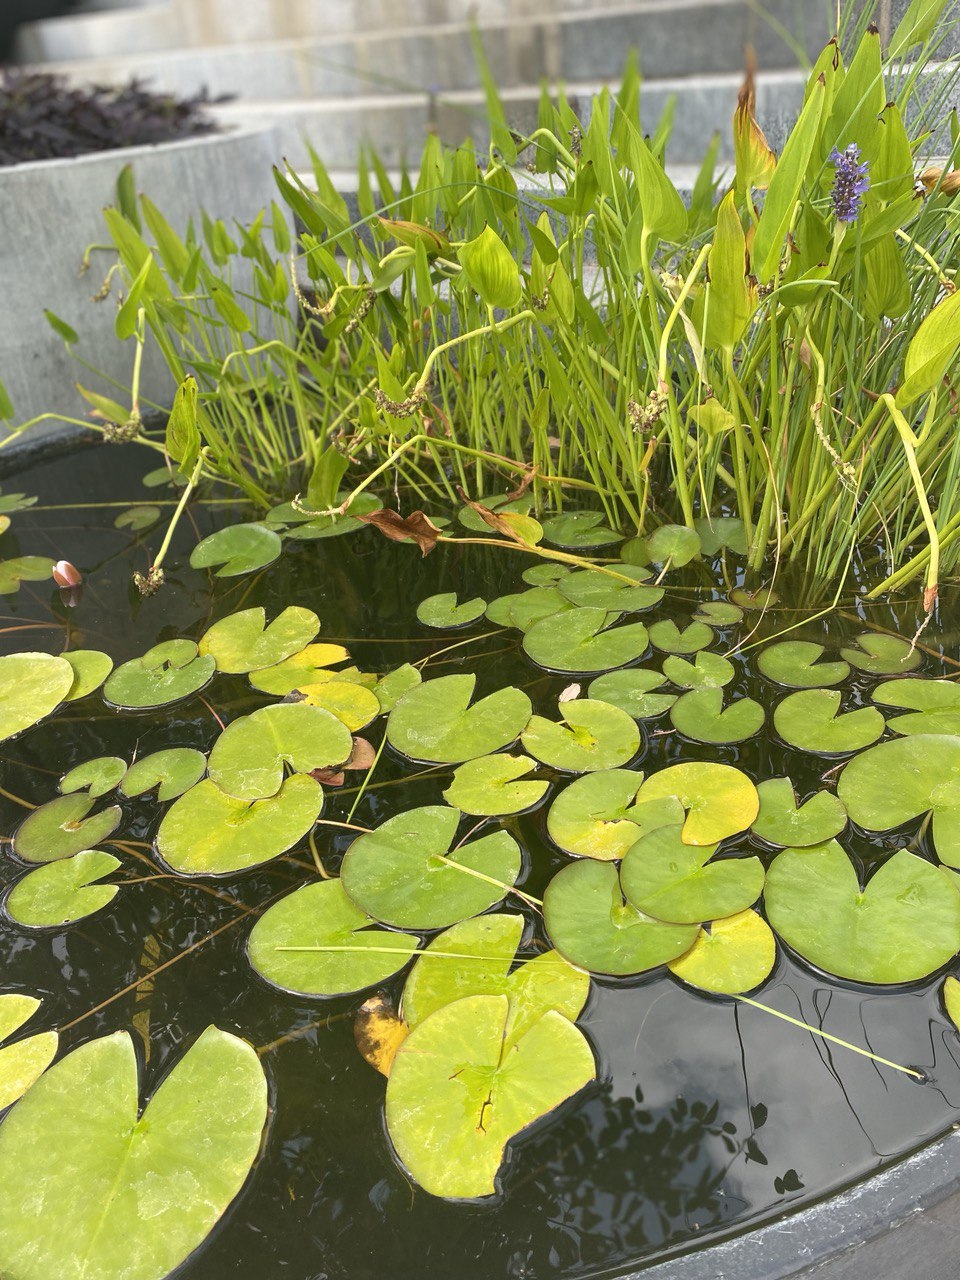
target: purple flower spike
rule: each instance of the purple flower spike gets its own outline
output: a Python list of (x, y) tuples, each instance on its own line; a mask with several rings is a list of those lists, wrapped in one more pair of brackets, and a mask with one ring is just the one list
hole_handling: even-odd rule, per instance
[(857, 144), (852, 143), (842, 152), (835, 148), (829, 157), (835, 168), (835, 177), (831, 197), (835, 216), (838, 221), (848, 223), (855, 222), (860, 213), (863, 195), (870, 186), (868, 162), (860, 163), (860, 149)]

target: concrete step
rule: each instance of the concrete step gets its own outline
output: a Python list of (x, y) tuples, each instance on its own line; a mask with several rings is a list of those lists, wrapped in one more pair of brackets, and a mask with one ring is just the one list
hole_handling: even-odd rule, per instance
[(174, 50), (183, 47), (187, 36), (179, 13), (170, 3), (148, 3), (126, 8), (112, 8), (77, 13), (22, 25), (17, 33), (12, 60), (21, 63), (39, 63), (68, 61), (78, 59), (151, 55), (160, 50)]

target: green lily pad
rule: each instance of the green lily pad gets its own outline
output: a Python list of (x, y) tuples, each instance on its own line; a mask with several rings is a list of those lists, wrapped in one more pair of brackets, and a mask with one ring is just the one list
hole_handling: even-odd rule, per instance
[(836, 685), (846, 679), (850, 672), (850, 665), (844, 661), (820, 661), (825, 651), (824, 645), (800, 640), (778, 641), (763, 649), (758, 657), (758, 667), (761, 673), (769, 679), (784, 686), (801, 689), (820, 688)]
[(894, 984), (921, 980), (951, 960), (960, 948), (960, 893), (941, 871), (923, 859), (901, 849), (883, 864), (862, 891), (853, 865), (841, 846), (834, 840), (803, 850), (786, 849), (775, 858), (767, 873), (764, 898), (769, 923), (788, 946), (819, 969), (842, 978), (873, 984)]
[(623, 976), (638, 974), (663, 965), (685, 953), (695, 941), (699, 926), (668, 924), (645, 915), (625, 899), (616, 867), (608, 863), (585, 860), (565, 866), (550, 882), (544, 896), (544, 922), (547, 933), (556, 950), (572, 964), (595, 973)]
[(208, 771), (210, 780), (230, 796), (249, 801), (275, 795), (282, 784), (286, 765), (295, 773), (309, 773), (313, 770), (343, 764), (352, 752), (352, 737), (345, 725), (327, 710), (300, 702), (268, 706), (232, 721), (217, 739), (209, 756)]
[(661, 827), (643, 836), (628, 851), (621, 866), (620, 877), (622, 890), (627, 900), (646, 915), (673, 924), (691, 924), (735, 914), (753, 905), (761, 894), (764, 878), (763, 865), (757, 857), (726, 858), (710, 862), (718, 845), (696, 846), (682, 843), (680, 824)]
[(920, 652), (911, 646), (910, 642), (898, 636), (867, 632), (857, 637), (852, 646), (841, 650), (841, 657), (859, 671), (874, 675), (889, 675), (902, 674), (916, 669), (922, 661)]
[(114, 526), (119, 529), (127, 528), (134, 532), (140, 532), (156, 524), (161, 517), (161, 509), (154, 505), (143, 504), (133, 506), (120, 513), (114, 520)]
[(141, 657), (123, 664), (112, 672), (104, 684), (103, 695), (106, 701), (115, 707), (132, 710), (150, 709), (182, 700), (195, 694), (207, 685), (215, 673), (216, 665), (212, 656), (199, 654), (197, 645), (189, 639), (176, 639), (155, 645)]
[(190, 566), (196, 569), (216, 568), (216, 577), (232, 577), (255, 572), (270, 565), (279, 558), (283, 546), (278, 534), (263, 524), (254, 522), (227, 526), (207, 536), (195, 546), (190, 556)]
[(588, 699), (573, 699), (559, 705), (562, 722), (555, 722), (539, 716), (532, 716), (520, 737), (525, 750), (543, 763), (565, 772), (583, 773), (619, 767), (633, 759), (640, 747), (640, 732), (634, 720), (620, 709), (607, 703)]
[(320, 812), (323, 796), (319, 784), (308, 775), (296, 774), (285, 780), (276, 795), (249, 803), (226, 794), (207, 777), (180, 796), (165, 814), (157, 833), (156, 844), (158, 854), (171, 869), (183, 875), (223, 875), (260, 865), (287, 851), (311, 830)]
[(615, 562), (607, 567), (621, 574), (635, 579), (639, 585), (632, 587), (608, 574), (589, 569), (569, 573), (558, 584), (557, 588), (562, 596), (577, 607), (591, 607), (613, 612), (627, 613), (648, 609), (663, 599), (664, 589), (657, 586), (643, 585), (645, 579), (651, 576), (648, 568)]
[(947, 976), (944, 982), (942, 990), (942, 995), (945, 1008), (956, 1030), (960, 1030), (960, 982), (954, 976)]
[(52, 712), (67, 697), (74, 682), (73, 668), (64, 658), (42, 653), (29, 653), (23, 652), (0, 657), (0, 740), (5, 740), (33, 726)]
[(828, 689), (810, 689), (791, 694), (780, 701), (774, 711), (774, 727), (782, 739), (790, 745), (802, 750), (823, 754), (841, 754), (859, 750), (870, 745), (882, 736), (885, 728), (884, 718), (876, 708), (866, 707), (840, 714), (841, 692)]
[(567, 565), (548, 561), (534, 565), (523, 571), (521, 577), (523, 581), (533, 586), (542, 586), (555, 584), (569, 574), (570, 570)]
[(79, 1280), (83, 1277), (126, 1277), (130, 1280), (163, 1280), (203, 1241), (240, 1190), (257, 1155), (267, 1114), (267, 1088), (263, 1070), (250, 1044), (210, 1026), (160, 1083), (140, 1116), (137, 1057), (130, 1034), (119, 1032), (86, 1042), (46, 1072), (0, 1128), (0, 1273), (23, 1280)]
[(407, 663), (387, 673), (377, 681), (373, 688), (383, 713), (389, 713), (404, 694), (422, 682), (422, 676), (417, 668)]
[[(24, 1095), (47, 1068), (57, 1052), (59, 1040), (55, 1030), (35, 1034), (0, 1048), (0, 1112)], [(19, 993), (0, 994), (0, 1042), (4, 1041), (31, 1018), (41, 1004), (40, 999)]]
[(762, 918), (753, 910), (746, 910), (731, 916), (712, 921), (708, 931), (702, 930), (690, 951), (668, 965), (670, 971), (688, 985), (716, 994), (737, 995), (759, 988), (771, 973), (776, 959), (776, 942), (773, 932)]
[(410, 688), (398, 701), (388, 716), (387, 739), (394, 748), (410, 759), (430, 763), (458, 763), (495, 752), (513, 743), (530, 719), (531, 705), (527, 695), (514, 687), (501, 688), (471, 705), (476, 679), (475, 674), (461, 674), (435, 678)]
[(639, 668), (632, 668), (624, 670), (613, 671), (595, 678), (588, 687), (588, 694), (591, 699), (606, 702), (621, 709), (634, 719), (650, 718), (661, 714), (673, 705), (677, 695), (652, 692), (666, 683), (666, 677), (658, 671)]
[(572, 966), (554, 951), (542, 952), (510, 971), (523, 935), (524, 921), (521, 915), (487, 914), (460, 922), (436, 937), (418, 956), (406, 980), (400, 1011), (411, 1029), (440, 1008), (467, 997), (477, 995), (505, 995), (511, 1004), (503, 1041), (507, 1052), (551, 1008), (573, 1022), (582, 1010), (590, 990), (589, 976)]
[(89, 916), (110, 903), (119, 891), (119, 885), (102, 885), (94, 883), (115, 870), (122, 864), (116, 857), (98, 850), (84, 850), (68, 858), (39, 866), (16, 882), (6, 900), (6, 912), (16, 923), (30, 927), (59, 927)]
[(683, 566), (700, 554), (701, 540), (696, 530), (680, 525), (664, 525), (657, 529), (647, 537), (647, 549), (652, 561), (661, 565), (669, 565), (674, 568)]
[(620, 860), (638, 839), (659, 826), (683, 822), (684, 809), (675, 797), (667, 797), (660, 801), (637, 805), (636, 798), (643, 781), (642, 773), (621, 769), (611, 769), (585, 775), (576, 779), (561, 791), (551, 806), (547, 818), (547, 832), (560, 849), (572, 855), (606, 861)]
[(334, 879), (306, 885), (274, 903), (255, 924), (248, 941), (247, 952), (251, 965), (263, 978), (284, 990), (311, 996), (333, 996), (358, 991), (384, 981), (400, 970), (418, 949), (419, 939), (412, 935), (373, 928), (376, 922), (353, 903), (344, 890), (340, 880)]
[(727, 548), (737, 555), (746, 555), (748, 550), (744, 523), (740, 519), (728, 517), (705, 517), (694, 521), (694, 525), (699, 535), (702, 551), (707, 555), (714, 555)]
[(489, 603), (486, 610), (486, 617), (496, 625), (515, 628), (524, 631), (541, 619), (562, 612), (572, 611), (574, 607), (555, 586), (543, 585), (521, 592), (500, 596)]
[(893, 717), (887, 721), (889, 728), (900, 735), (931, 734), (960, 735), (960, 687), (953, 681), (905, 677), (881, 683), (873, 692), (873, 701), (881, 705), (912, 711), (914, 714)]
[(63, 776), (60, 786), (61, 794), (70, 794), (85, 789), (91, 797), (99, 797), (116, 788), (127, 769), (126, 761), (119, 757), (99, 757), (76, 766)]
[(504, 1049), (510, 1013), (508, 996), (476, 995), (443, 1006), (417, 1026), (399, 1047), (386, 1086), (386, 1127), (398, 1157), (415, 1181), (430, 1194), (451, 1198), (473, 1198), (493, 1194), (504, 1150), (510, 1139), (562, 1103), (595, 1077), (596, 1067), (590, 1046), (578, 1028), (560, 1013), (548, 1011), (505, 1053)]
[(763, 726), (765, 715), (763, 706), (749, 698), (733, 699), (728, 706), (724, 707), (722, 689), (707, 687), (685, 693), (675, 702), (670, 712), (671, 721), (677, 730), (694, 741), (718, 744), (744, 741), (758, 733)]
[[(489, 510), (501, 514), (529, 515), (533, 508), (533, 498), (526, 495), (511, 500), (503, 494), (483, 499), (483, 505)], [(495, 532), (472, 507), (464, 505), (458, 510), (457, 517), (461, 525), (472, 532), (493, 535)]]
[(57, 796), (34, 810), (25, 818), (14, 835), (13, 851), (25, 861), (43, 863), (69, 857), (84, 850), (92, 848), (108, 838), (119, 825), (121, 814), (119, 806), (114, 805), (91, 815), (96, 798), (81, 791), (73, 794)]
[(181, 747), (162, 750), (143, 757), (128, 768), (119, 784), (120, 793), (127, 797), (137, 797), (157, 788), (157, 801), (164, 802), (177, 798), (197, 783), (206, 771), (207, 760), (201, 751), (192, 748)]
[(697, 653), (693, 662), (672, 654), (663, 661), (663, 675), (679, 687), (691, 690), (712, 689), (719, 689), (727, 685), (735, 676), (735, 668), (729, 660), (717, 654), (702, 650)]
[(638, 796), (638, 803), (643, 804), (673, 796), (679, 801), (687, 813), (681, 837), (685, 843), (697, 845), (715, 844), (750, 827), (759, 811), (759, 796), (753, 782), (741, 771), (731, 766), (709, 762), (689, 762), (668, 767), (653, 774), (646, 779)]
[(731, 602), (744, 611), (754, 611), (763, 612), (776, 606), (780, 599), (779, 594), (771, 588), (762, 586), (752, 590), (744, 587), (739, 587), (732, 590), (729, 597)]
[(737, 624), (742, 620), (743, 612), (738, 606), (722, 601), (711, 601), (703, 601), (693, 614), (693, 620), (702, 622), (713, 627), (723, 627)]
[(608, 546), (622, 541), (622, 536), (603, 524), (603, 515), (597, 512), (574, 512), (547, 518), (542, 523), (543, 535), (546, 540), (554, 545), (564, 549), (575, 550)]
[(649, 639), (654, 648), (672, 654), (692, 654), (710, 645), (716, 637), (711, 627), (701, 622), (691, 622), (681, 631), (673, 620), (660, 620), (649, 627)]
[(465, 813), (481, 816), (499, 816), (522, 812), (531, 808), (541, 801), (549, 788), (549, 783), (544, 781), (519, 781), (536, 768), (536, 762), (525, 755), (494, 754), (477, 758), (463, 763), (455, 770), (451, 784), (443, 794), (447, 803)]
[(483, 911), (499, 902), (516, 882), (521, 870), (521, 852), (515, 840), (502, 830), (451, 849), (461, 816), (458, 810), (444, 806), (424, 806), (393, 817), (374, 830), (355, 839), (342, 860), (341, 877), (345, 890), (358, 907), (382, 922), (400, 928), (423, 929), (444, 928)]
[[(286, 540), (310, 540), (345, 535), (366, 527), (357, 517), (370, 514), (383, 506), (381, 500), (366, 492), (356, 496), (350, 504), (349, 514), (335, 514), (327, 516), (311, 516), (295, 508), (291, 501), (274, 507), (267, 514), (264, 521), (269, 527), (281, 530)], [(336, 494), (335, 504), (340, 505), (349, 496), (344, 491)]]
[(345, 661), (350, 655), (342, 645), (325, 643), (313, 643), (273, 666), (250, 672), (249, 679), (252, 687), (261, 691), (282, 697), (329, 674), (329, 669), (333, 664)]
[(297, 606), (286, 607), (268, 626), (264, 609), (257, 607), (231, 614), (211, 626), (199, 641), (200, 655), (213, 657), (217, 670), (230, 673), (246, 673), (277, 665), (303, 649), (313, 640), (319, 629), (319, 621), (313, 611)]
[(916, 735), (878, 744), (851, 760), (840, 775), (838, 794), (852, 821), (869, 831), (886, 831), (929, 813), (933, 814), (932, 831), (938, 857), (949, 866), (960, 868), (960, 738), (937, 735)]
[(787, 776), (763, 780), (757, 788), (760, 799), (760, 810), (752, 825), (753, 832), (768, 843), (785, 847), (805, 847), (825, 842), (840, 834), (847, 825), (846, 809), (840, 799), (829, 791), (818, 791), (799, 806), (792, 781)]
[(76, 701), (86, 696), (100, 687), (113, 669), (113, 660), (107, 654), (94, 650), (75, 650), (66, 652), (62, 656), (70, 665), (73, 672), (73, 681), (65, 701)]
[(618, 615), (594, 608), (574, 608), (568, 611), (546, 617), (532, 624), (524, 634), (523, 647), (528, 656), (539, 665), (549, 670), (575, 674), (605, 671), (633, 662), (646, 651), (648, 640), (647, 628), (639, 622), (613, 627)]
[(360, 683), (330, 679), (316, 684), (304, 686), (301, 691), (306, 705), (322, 709), (335, 717), (352, 734), (366, 726), (381, 713), (380, 703), (373, 691)]
[(10, 595), (16, 593), (19, 589), (22, 581), (38, 582), (50, 580), (54, 563), (50, 558), (38, 556), (26, 556), (0, 561), (0, 595)]
[(417, 609), (417, 618), (424, 625), (441, 629), (455, 629), (469, 626), (483, 616), (488, 603), (480, 597), (476, 597), (461, 604), (457, 604), (457, 596), (455, 592), (434, 595), (421, 602)]

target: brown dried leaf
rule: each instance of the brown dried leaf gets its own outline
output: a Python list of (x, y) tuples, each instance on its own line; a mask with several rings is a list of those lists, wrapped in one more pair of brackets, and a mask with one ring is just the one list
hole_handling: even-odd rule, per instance
[(511, 512), (498, 512), (470, 499), (462, 488), (458, 486), (458, 491), (463, 501), (492, 529), (520, 545), (532, 547), (538, 544), (542, 536), (542, 527), (533, 517)]
[(441, 531), (422, 510), (416, 510), (406, 517), (401, 516), (398, 512), (383, 508), (365, 515), (359, 515), (355, 517), (358, 521), (373, 525), (385, 536), (391, 540), (397, 541), (412, 540), (418, 544), (424, 557), (432, 551), (441, 535)]
[(572, 683), (565, 687), (559, 696), (558, 703), (561, 704), (578, 698), (581, 691), (581, 685), (578, 683)]
[(310, 775), (319, 783), (332, 788), (336, 788), (344, 785), (345, 779), (345, 775), (341, 768), (328, 767), (312, 770)]
[(353, 750), (349, 759), (342, 767), (346, 770), (367, 771), (372, 767), (376, 759), (376, 750), (370, 742), (364, 738), (354, 735), (353, 742)]
[(390, 998), (383, 994), (378, 994), (367, 1000), (358, 1011), (354, 1024), (354, 1036), (358, 1049), (367, 1062), (385, 1076), (389, 1076), (396, 1053), (409, 1033), (409, 1026), (398, 1017)]

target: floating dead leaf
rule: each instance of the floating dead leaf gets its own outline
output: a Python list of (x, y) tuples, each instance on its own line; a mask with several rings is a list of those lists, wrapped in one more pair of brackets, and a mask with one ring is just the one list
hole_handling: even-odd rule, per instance
[(541, 525), (533, 517), (513, 512), (498, 512), (470, 499), (462, 488), (458, 485), (458, 491), (465, 504), (476, 513), (483, 522), (494, 530), (520, 545), (532, 547), (539, 543), (543, 532)]
[(354, 1036), (358, 1049), (367, 1062), (385, 1076), (389, 1076), (396, 1053), (409, 1033), (409, 1027), (397, 1014), (390, 997), (380, 993), (367, 1000), (358, 1011), (354, 1024)]
[(341, 768), (320, 768), (311, 771), (310, 776), (322, 785), (333, 788), (343, 786), (345, 781), (345, 775)]
[(353, 750), (351, 756), (343, 767), (345, 770), (366, 771), (372, 767), (376, 759), (376, 750), (370, 742), (364, 738), (354, 735), (353, 742)]
[(432, 551), (441, 534), (440, 530), (422, 510), (416, 510), (406, 517), (401, 516), (399, 512), (388, 509), (382, 509), (355, 517), (359, 522), (373, 525), (387, 538), (397, 541), (412, 540), (418, 544), (424, 557)]
[(572, 683), (564, 688), (559, 697), (557, 702), (561, 704), (578, 698), (581, 691), (581, 685), (578, 683)]

